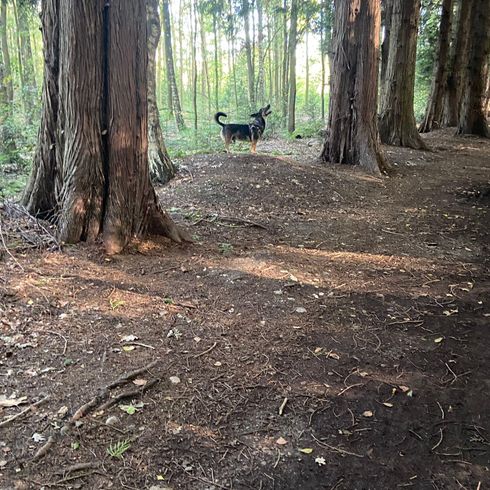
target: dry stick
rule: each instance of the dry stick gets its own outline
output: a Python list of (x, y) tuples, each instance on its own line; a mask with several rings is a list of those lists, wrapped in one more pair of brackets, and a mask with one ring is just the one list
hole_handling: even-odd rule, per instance
[(337, 395), (338, 396), (342, 395), (344, 393), (352, 388), (356, 387), (361, 386), (364, 384), (362, 383), (358, 383), (349, 386), (340, 391)]
[(144, 393), (146, 391), (155, 385), (160, 379), (156, 379), (149, 382), (145, 385), (139, 389), (124, 392), (109, 400), (99, 407), (98, 410), (102, 411), (107, 409), (116, 404), (121, 400), (127, 398), (132, 398)]
[(23, 267), (17, 260), (10, 251), (5, 241), (4, 236), (2, 231), (2, 227), (1, 220), (0, 221), (0, 238), (2, 242), (2, 244), (7, 253), (20, 268), (24, 273), (25, 269)]
[(32, 459), (32, 461), (36, 461), (44, 456), (48, 452), (55, 442), (56, 440), (55, 436), (51, 435), (48, 439), (46, 443), (36, 452)]
[(440, 428), (440, 438), (438, 442), (431, 448), (431, 451), (433, 451), (439, 447), (443, 440), (443, 430), (444, 429)]
[(46, 397), (36, 402), (20, 412), (18, 414), (14, 415), (0, 423), (0, 428), (2, 428), (8, 425), (15, 420), (19, 418), (36, 407), (40, 405), (49, 399), (49, 396), (46, 396)]
[(359, 454), (350, 452), (334, 446), (329, 445), (323, 442), (318, 439), (312, 434), (313, 439), (321, 446), (331, 450), (339, 453), (357, 457), (360, 458), (364, 458), (364, 456)]
[(210, 348), (198, 354), (194, 355), (194, 358), (198, 358), (210, 352), (217, 346), (217, 342), (215, 342)]
[(100, 464), (93, 462), (90, 462), (86, 463), (80, 463), (72, 465), (67, 468), (62, 469), (56, 472), (57, 474), (68, 475), (71, 473), (78, 471), (96, 468), (100, 467)]

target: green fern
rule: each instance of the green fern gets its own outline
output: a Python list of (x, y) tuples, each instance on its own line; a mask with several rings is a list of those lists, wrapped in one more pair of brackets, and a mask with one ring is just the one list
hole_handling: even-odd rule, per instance
[(126, 440), (119, 441), (115, 444), (111, 444), (107, 450), (107, 452), (111, 457), (121, 459), (123, 455), (131, 446), (131, 441), (126, 439)]

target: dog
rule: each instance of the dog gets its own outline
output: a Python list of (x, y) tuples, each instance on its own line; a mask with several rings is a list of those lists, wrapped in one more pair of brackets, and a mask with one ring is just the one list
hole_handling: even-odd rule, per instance
[(251, 152), (256, 154), (256, 146), (264, 131), (266, 126), (266, 117), (271, 114), (270, 105), (269, 104), (250, 116), (254, 120), (249, 124), (226, 124), (220, 121), (220, 117), (227, 117), (227, 114), (221, 112), (217, 112), (214, 117), (215, 122), (221, 126), (221, 136), (225, 144), (226, 151), (229, 152), (229, 144), (237, 140), (242, 141), (249, 141), (251, 144)]

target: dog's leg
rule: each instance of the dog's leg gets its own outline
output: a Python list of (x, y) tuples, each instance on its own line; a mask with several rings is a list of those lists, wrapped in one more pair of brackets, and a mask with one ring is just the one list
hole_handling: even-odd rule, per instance
[(251, 153), (256, 154), (256, 151), (257, 141), (252, 141), (251, 144)]

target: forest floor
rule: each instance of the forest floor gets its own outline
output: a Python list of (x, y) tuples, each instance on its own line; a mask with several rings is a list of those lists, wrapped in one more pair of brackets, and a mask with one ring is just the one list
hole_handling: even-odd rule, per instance
[[(449, 130), (426, 136), (434, 152), (384, 148), (396, 170), (391, 178), (377, 178), (352, 168), (323, 166), (316, 162), (320, 141), (302, 140), (287, 143), (289, 156), (271, 156), (286, 142), (263, 142), (257, 155), (206, 155), (183, 159), (179, 177), (158, 192), (165, 208), (195, 236), (193, 245), (179, 246), (162, 239), (139, 242), (125, 255), (107, 258), (97, 246), (65, 246), (63, 252), (17, 248), (10, 257), (4, 250), (0, 268), (0, 488), (163, 489), (345, 490), (410, 488), (487, 490), (490, 486), (489, 235), (490, 142), (475, 138), (455, 138)], [(7, 242), (16, 230), (5, 221), (2, 233)], [(40, 402), (14, 420), (9, 418)], [(32, 460), (42, 446), (44, 455)]]

